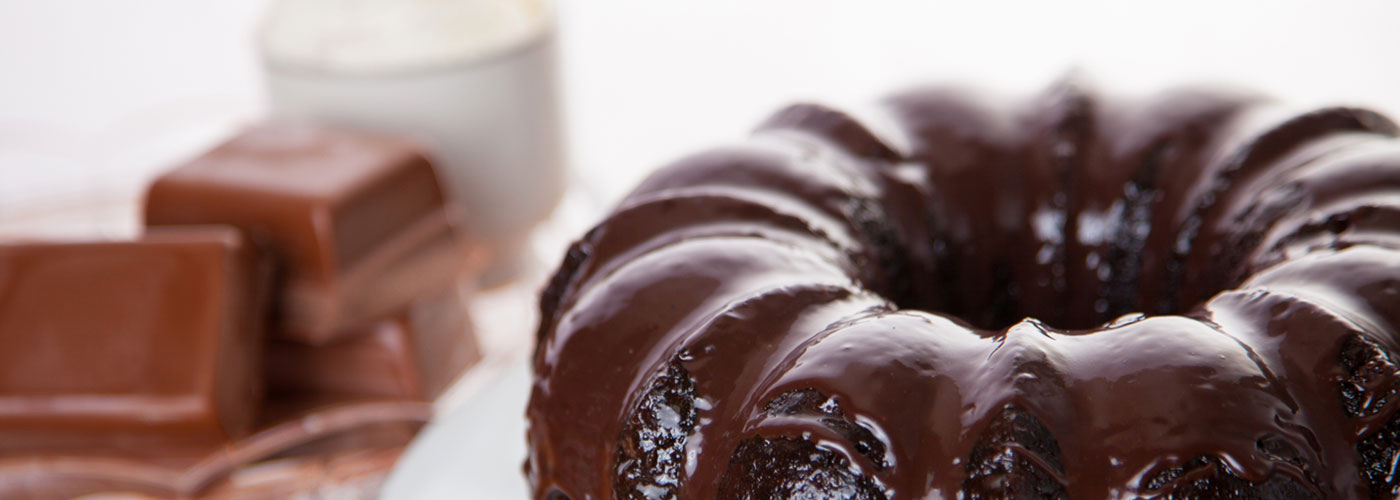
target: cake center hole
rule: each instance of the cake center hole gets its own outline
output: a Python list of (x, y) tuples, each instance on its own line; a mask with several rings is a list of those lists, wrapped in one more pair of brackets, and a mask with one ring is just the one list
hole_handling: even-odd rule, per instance
[[(1027, 318), (1033, 318), (1052, 328), (1064, 330), (1096, 329), (1125, 316), (1134, 314), (1159, 315), (1181, 314), (1195, 307), (1199, 300), (1178, 304), (1172, 299), (1177, 290), (1176, 281), (1166, 274), (1158, 277), (1166, 283), (1160, 292), (1142, 293), (1139, 281), (1143, 273), (1140, 252), (1125, 252), (1110, 247), (1097, 253), (1056, 259), (1038, 258), (1034, 255), (1026, 256), (1024, 261), (987, 259), (974, 253), (972, 249), (954, 252), (935, 263), (934, 276), (911, 285), (909, 295), (895, 302), (902, 308), (923, 310), (956, 317), (980, 329), (1000, 331)], [(1209, 289), (1208, 297), (1227, 287)]]

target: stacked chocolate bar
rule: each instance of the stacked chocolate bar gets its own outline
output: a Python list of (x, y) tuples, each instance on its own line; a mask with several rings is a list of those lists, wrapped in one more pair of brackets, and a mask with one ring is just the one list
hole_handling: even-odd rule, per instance
[(353, 401), (430, 401), (479, 356), (458, 289), (468, 250), (449, 218), (448, 204), (431, 164), (413, 143), (389, 137), (291, 124), (258, 125), (154, 181), (144, 204), (145, 234), (131, 241), (0, 244), (0, 457), (73, 452), (160, 456), (208, 453), (295, 414)]

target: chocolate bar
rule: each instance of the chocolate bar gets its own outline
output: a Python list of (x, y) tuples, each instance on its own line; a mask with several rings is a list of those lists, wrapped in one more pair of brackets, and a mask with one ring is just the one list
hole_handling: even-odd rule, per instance
[(400, 314), (367, 326), (348, 338), (324, 346), (312, 346), (284, 340), (275, 340), (268, 345), (267, 371), (269, 391), (275, 399), (302, 399), (307, 397), (388, 398), (428, 401), (436, 397), (467, 367), (479, 359), (480, 354), (466, 314), (465, 305), (457, 292), (453, 291), (419, 300)]
[(240, 227), (277, 256), (282, 291), (277, 304), (277, 337), (313, 344), (323, 344), (350, 333), (361, 324), (383, 318), (406, 307), (414, 298), (447, 288), (457, 279), (466, 251), (448, 219), (447, 203), (432, 166), (413, 142), (383, 136), (292, 124), (276, 123), (252, 127), (218, 147), (158, 178), (149, 190), (144, 210), (147, 226), (223, 223)]
[(161, 444), (197, 445), (220, 442), (246, 435), (256, 420), (263, 392), (260, 375), (270, 271), (267, 260), (232, 226), (154, 229), (136, 241), (73, 243), (19, 243), (0, 245), (0, 454), (36, 449), (107, 448), (138, 450)]

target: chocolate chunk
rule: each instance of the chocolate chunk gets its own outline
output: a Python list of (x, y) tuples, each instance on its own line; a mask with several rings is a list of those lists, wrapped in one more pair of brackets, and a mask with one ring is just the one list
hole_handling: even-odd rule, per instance
[(140, 450), (155, 444), (208, 445), (247, 434), (256, 418), (262, 391), (259, 374), (269, 271), (266, 262), (236, 229), (224, 226), (154, 229), (136, 241), (121, 242), (0, 244), (0, 454), (34, 449), (97, 448)]
[(455, 278), (464, 252), (447, 218), (446, 201), (433, 168), (413, 143), (381, 136), (285, 124), (268, 124), (252, 128), (157, 179), (148, 191), (144, 217), (148, 226), (179, 224), (230, 224), (246, 230), (257, 242), (268, 246), (277, 257), (283, 290), (278, 301), (279, 337), (315, 344), (328, 342), (345, 330), (399, 311), (419, 295), (443, 289)]
[(306, 397), (397, 398), (427, 401), (437, 397), (462, 371), (481, 357), (461, 297), (453, 292), (422, 299), (403, 312), (391, 318), (369, 325), (353, 336), (324, 346), (312, 346), (284, 340), (273, 340), (268, 347), (267, 370), (269, 390), (275, 397), (296, 399)]

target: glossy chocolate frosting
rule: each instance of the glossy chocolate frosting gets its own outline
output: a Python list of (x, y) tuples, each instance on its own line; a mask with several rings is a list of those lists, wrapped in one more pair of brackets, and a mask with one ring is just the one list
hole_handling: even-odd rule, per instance
[(655, 173), (571, 249), (544, 294), (529, 419), (529, 478), (539, 499), (674, 498), (1394, 498), (1400, 494), (1400, 337), (1400, 147), (1393, 122), (1365, 109), (1338, 107), (1301, 112), (1249, 93), (1189, 87), (1133, 100), (1101, 97), (1079, 81), (1066, 81), (1027, 101), (997, 100), (959, 89), (925, 88), (893, 95), (859, 116), (808, 103), (781, 110), (745, 142), (689, 156)]

